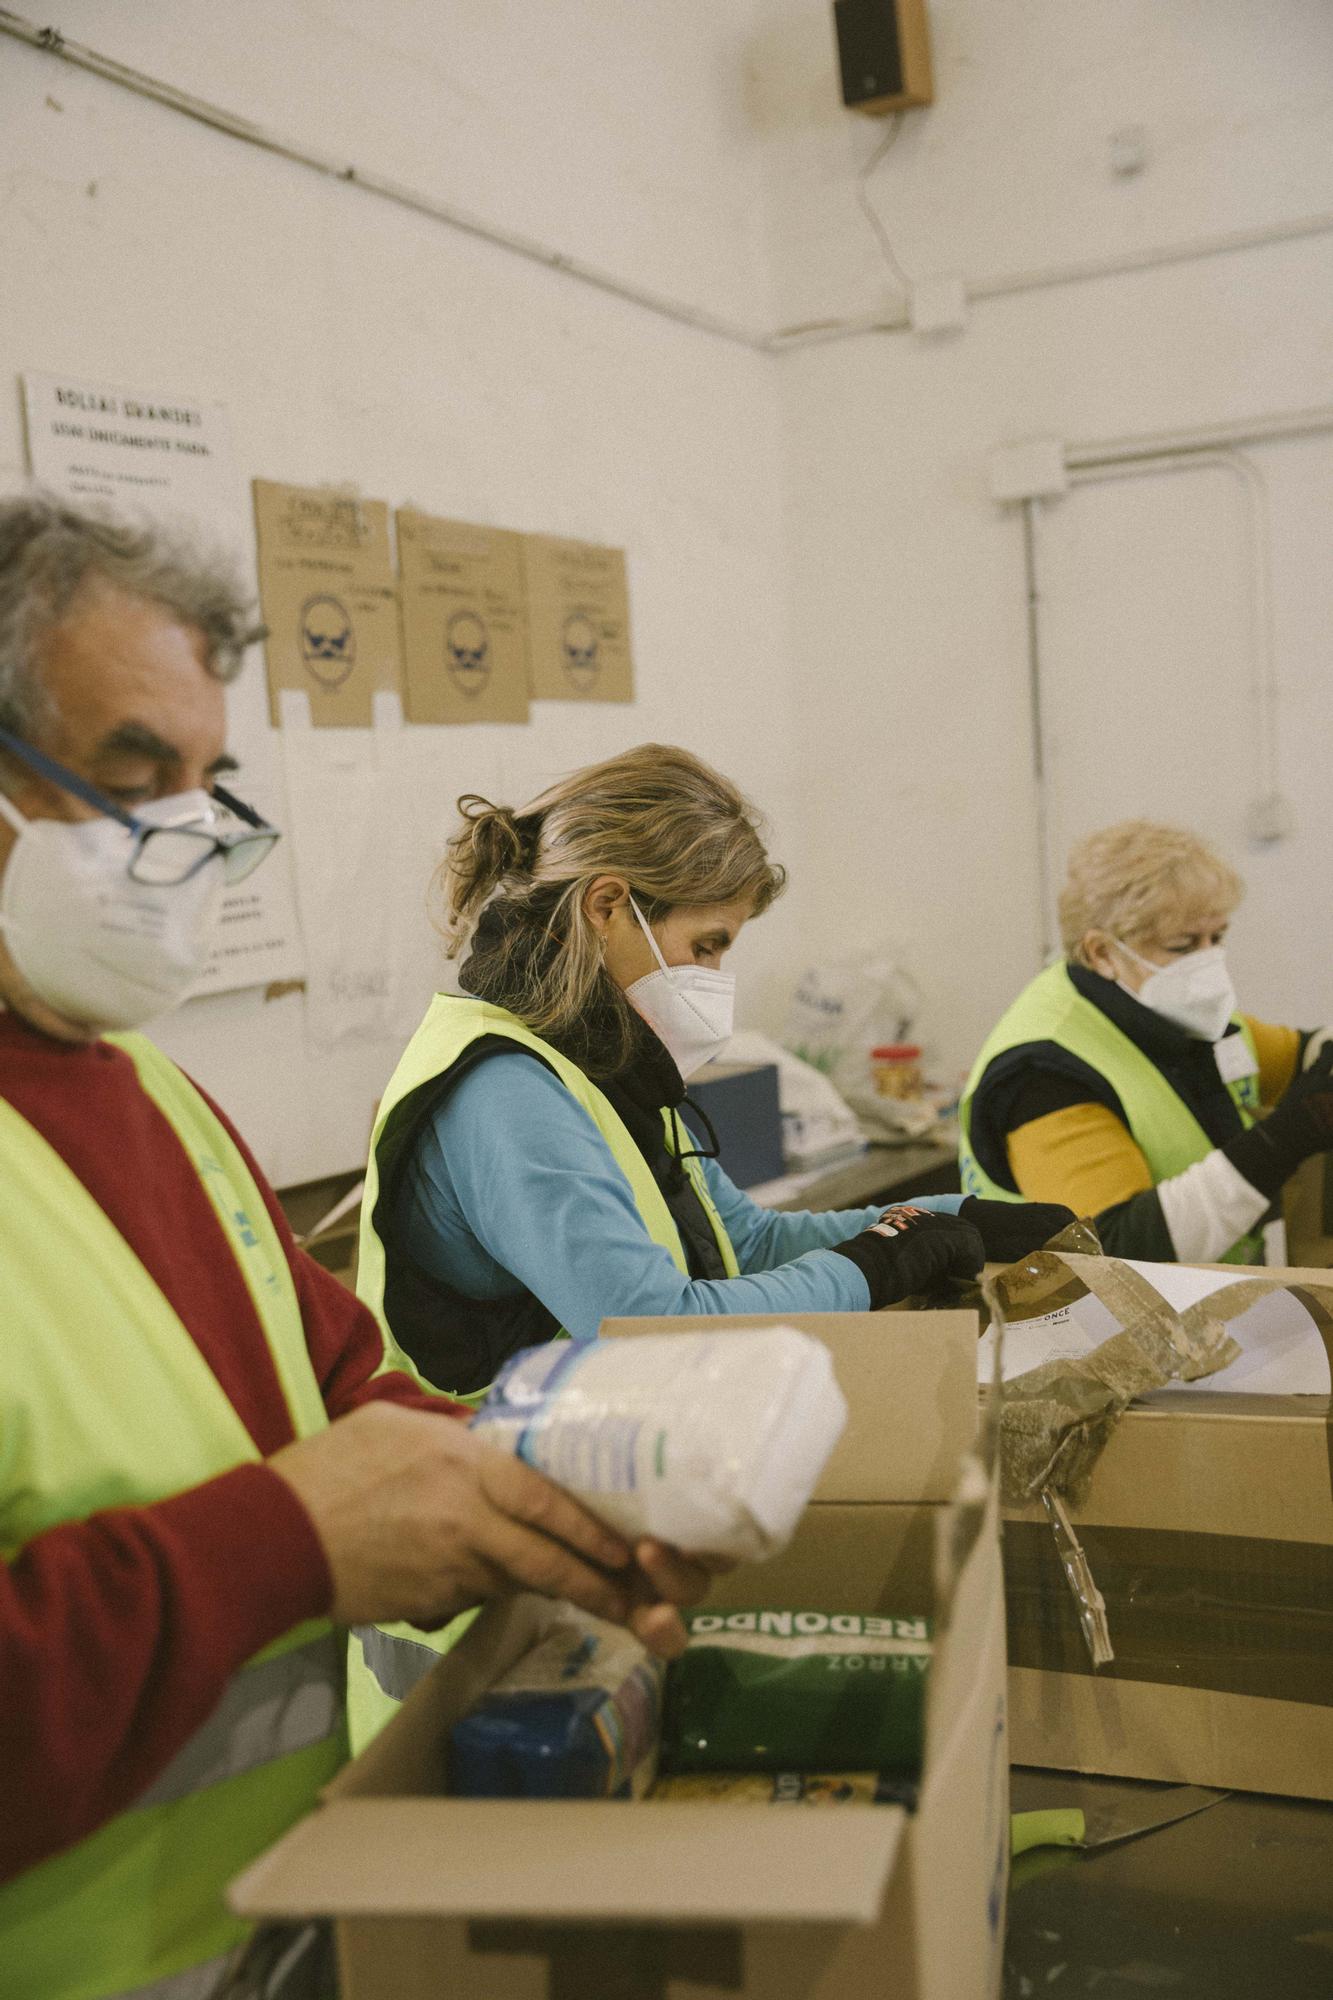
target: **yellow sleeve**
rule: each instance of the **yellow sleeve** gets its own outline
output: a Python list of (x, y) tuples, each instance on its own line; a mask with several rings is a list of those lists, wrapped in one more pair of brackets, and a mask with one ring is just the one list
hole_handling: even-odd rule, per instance
[(1259, 1064), (1260, 1099), (1263, 1106), (1272, 1106), (1281, 1097), (1295, 1076), (1299, 1057), (1301, 1036), (1298, 1030), (1282, 1026), (1263, 1023), (1249, 1016), (1241, 1016), (1253, 1037)]
[(1146, 1158), (1119, 1117), (1107, 1107), (1091, 1102), (1059, 1109), (1013, 1130), (1006, 1139), (1009, 1165), (1019, 1191), (1029, 1201), (1064, 1203), (1079, 1216), (1092, 1216), (1154, 1186)]

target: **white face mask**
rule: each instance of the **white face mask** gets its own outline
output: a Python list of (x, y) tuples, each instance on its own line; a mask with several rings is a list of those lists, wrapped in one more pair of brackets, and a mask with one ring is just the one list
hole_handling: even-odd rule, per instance
[[(184, 882), (170, 885), (144, 884), (127, 873), (135, 842), (128, 828), (107, 817), (74, 822), (26, 818), (0, 793), (0, 814), (19, 834), (0, 879), (0, 930), (14, 964), (35, 995), (64, 1018), (94, 1030), (134, 1028), (177, 1006), (207, 963), (214, 917), (224, 882), (223, 857), (215, 853)], [(172, 825), (212, 821), (216, 811), (203, 790), (178, 794), (136, 810), (136, 818), (145, 824)]]
[[(1223, 946), (1214, 946), (1197, 950), (1159, 967), (1116, 938), (1117, 947), (1150, 972), (1134, 998), (1189, 1033), (1212, 1043), (1221, 1039), (1236, 1009), (1237, 1001)], [(1132, 991), (1119, 980), (1122, 990)]]
[(668, 966), (646, 921), (631, 897), (631, 908), (661, 968), (639, 979), (625, 989), (625, 997), (659, 1037), (675, 1061), (682, 1078), (687, 1080), (715, 1057), (733, 1035), (735, 983), (734, 976), (696, 965)]

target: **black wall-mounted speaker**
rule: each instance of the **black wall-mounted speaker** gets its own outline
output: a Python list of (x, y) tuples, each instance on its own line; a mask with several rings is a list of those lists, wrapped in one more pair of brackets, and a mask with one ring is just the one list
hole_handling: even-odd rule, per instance
[(933, 83), (925, 0), (834, 0), (834, 16), (840, 63), (842, 98), (848, 108), (878, 116), (896, 109), (933, 102)]

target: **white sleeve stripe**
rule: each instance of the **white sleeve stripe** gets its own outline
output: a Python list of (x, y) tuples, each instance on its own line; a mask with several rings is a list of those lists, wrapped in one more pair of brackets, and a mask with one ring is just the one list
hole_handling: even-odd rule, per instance
[(1182, 1262), (1218, 1262), (1256, 1223), (1269, 1206), (1268, 1200), (1248, 1183), (1220, 1150), (1214, 1150), (1194, 1166), (1157, 1185), (1156, 1191), (1177, 1259)]

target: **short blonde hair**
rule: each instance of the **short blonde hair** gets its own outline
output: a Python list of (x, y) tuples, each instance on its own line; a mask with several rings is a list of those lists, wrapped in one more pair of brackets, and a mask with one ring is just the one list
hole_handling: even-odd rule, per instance
[(1082, 943), (1088, 931), (1099, 928), (1128, 943), (1165, 940), (1185, 917), (1202, 909), (1229, 913), (1240, 901), (1245, 888), (1236, 871), (1192, 832), (1143, 820), (1131, 820), (1098, 831), (1078, 842), (1069, 855), (1066, 880), (1059, 899), (1059, 916), (1064, 950), (1076, 963), (1087, 964)]

